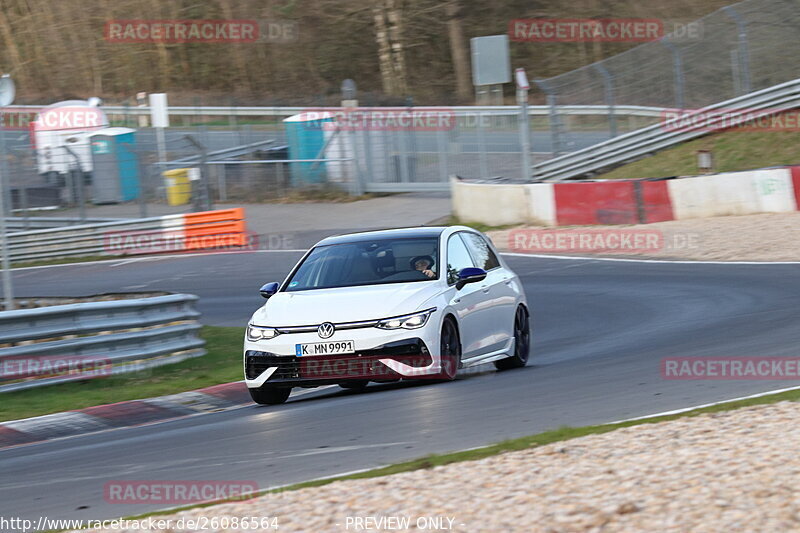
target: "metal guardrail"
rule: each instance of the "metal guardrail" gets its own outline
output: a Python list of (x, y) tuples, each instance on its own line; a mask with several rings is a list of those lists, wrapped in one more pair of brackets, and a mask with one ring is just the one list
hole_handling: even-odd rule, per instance
[[(193, 106), (169, 106), (168, 114), (178, 116), (289, 116), (309, 111), (341, 110), (341, 107), (265, 107), (259, 106), (247, 107), (213, 106), (209, 107)], [(413, 110), (451, 111), (457, 115), (485, 114), (514, 115), (519, 114), (519, 107), (514, 105), (507, 106), (414, 106)], [(612, 109), (617, 116), (659, 117), (664, 109), (659, 107), (615, 105)], [(569, 105), (559, 107), (559, 114), (570, 115), (608, 115), (612, 108), (605, 105)], [(137, 107), (117, 106), (101, 106), (108, 115), (151, 115), (149, 106)], [(37, 112), (45, 106), (35, 105), (12, 105), (4, 108), (6, 112)], [(550, 105), (529, 106), (529, 114), (533, 116), (548, 116), (550, 112)], [(363, 108), (378, 112), (386, 108), (376, 107)], [(394, 106), (387, 109), (399, 109), (403, 106)]]
[[(134, 299), (61, 305), (40, 308), (0, 312), (0, 345), (7, 345), (0, 349), (0, 369), (23, 365), (27, 370), (38, 362), (56, 358), (95, 358), (111, 365), (102, 375), (130, 372), (177, 362), (206, 354), (204, 341), (197, 336), (201, 326), (196, 322), (201, 314), (194, 309), (198, 296), (183, 294)], [(87, 379), (86, 375), (71, 373), (37, 376), (33, 373), (22, 379), (12, 371), (0, 372), (0, 393), (78, 380)]]
[[(243, 156), (254, 152), (258, 150), (267, 148), (277, 144), (277, 140), (269, 140), (228, 148), (222, 150), (212, 151), (206, 154), (206, 159), (225, 159)], [(193, 155), (161, 163), (172, 165), (198, 164), (202, 159), (201, 155)]]
[[(97, 254), (106, 256), (139, 255), (149, 253), (195, 251), (223, 246), (230, 247), (241, 247), (247, 243), (243, 208), (228, 209), (136, 219), (126, 219), (108, 222), (8, 233), (9, 257), (13, 262)], [(154, 247), (153, 240), (161, 244)]]
[(76, 225), (93, 224), (117, 221), (121, 219), (105, 218), (90, 218), (82, 219), (75, 217), (47, 217), (31, 216), (27, 217), (16, 216), (12, 217), (6, 217), (6, 225), (7, 231), (23, 231), (28, 230), (57, 228), (65, 226)]
[(85, 255), (103, 254), (107, 248), (105, 240), (108, 232), (129, 231), (133, 232), (144, 231), (154, 231), (163, 229), (165, 218), (171, 217), (176, 219), (183, 215), (167, 215), (166, 217), (157, 217), (125, 220), (95, 224), (87, 224), (10, 233), (8, 234), (9, 252), (11, 261), (25, 261)]
[[(571, 153), (542, 162), (533, 166), (533, 179), (537, 181), (556, 181), (582, 178), (596, 172), (636, 160), (661, 150), (710, 133), (708, 128), (702, 125), (695, 128), (676, 126), (674, 122), (664, 121), (658, 124), (637, 130)], [(766, 115), (776, 114), (786, 110), (800, 107), (800, 78), (798, 79), (712, 105), (693, 112), (699, 115), (712, 115), (715, 110), (731, 119), (744, 118), (755, 112), (762, 112)]]

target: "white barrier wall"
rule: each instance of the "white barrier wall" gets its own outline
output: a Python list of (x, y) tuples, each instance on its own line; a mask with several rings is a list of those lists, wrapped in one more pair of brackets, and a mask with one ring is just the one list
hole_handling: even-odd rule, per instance
[[(798, 210), (798, 196), (794, 189), (791, 168), (777, 168), (665, 180), (668, 198), (659, 198), (660, 220), (697, 218), (764, 213), (792, 212)], [(557, 183), (513, 184), (479, 183), (451, 179), (453, 213), (465, 223), (476, 222), (494, 226), (525, 224), (551, 226), (559, 225), (559, 208), (569, 210), (571, 206), (557, 205), (556, 192), (571, 186)], [(603, 199), (595, 199), (588, 193), (583, 209), (604, 209)], [(603, 183), (620, 183), (616, 181), (595, 183), (593, 187), (603, 187)], [(628, 181), (629, 186), (634, 189), (634, 182)], [(648, 199), (643, 197), (646, 209)]]
[(539, 183), (524, 186), (528, 199), (528, 222), (532, 224), (548, 226), (553, 226), (557, 225), (557, 217), (554, 185), (550, 183)]
[(478, 222), (493, 226), (499, 226), (519, 223), (527, 220), (528, 207), (523, 185), (499, 184), (466, 183), (456, 179), (451, 179), (453, 213), (460, 220), (466, 222)]
[(554, 192), (553, 185), (548, 183), (524, 185), (515, 184), (471, 183), (451, 178), (453, 214), (460, 220), (467, 223), (476, 222), (494, 226), (498, 226), (525, 223), (540, 225), (556, 225), (556, 218)]
[(667, 183), (674, 219), (699, 218), (732, 215), (740, 215), (773, 212), (789, 212), (797, 210), (790, 170), (785, 168), (777, 169), (750, 171), (669, 180)]

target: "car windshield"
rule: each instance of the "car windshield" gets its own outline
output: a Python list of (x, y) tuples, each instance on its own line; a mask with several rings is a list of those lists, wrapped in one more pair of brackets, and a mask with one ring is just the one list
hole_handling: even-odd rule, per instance
[(290, 292), (317, 289), (405, 282), (430, 281), (438, 278), (438, 238), (407, 238), (383, 239), (319, 246), (313, 249), (289, 280), (284, 290)]

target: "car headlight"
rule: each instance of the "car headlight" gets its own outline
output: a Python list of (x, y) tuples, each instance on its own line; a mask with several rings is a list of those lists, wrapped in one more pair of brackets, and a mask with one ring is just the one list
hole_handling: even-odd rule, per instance
[(376, 327), (387, 330), (406, 329), (416, 329), (424, 326), (427, 322), (432, 313), (436, 310), (436, 308), (432, 308), (416, 313), (382, 320), (377, 323)]
[(253, 341), (257, 341), (261, 340), (270, 339), (276, 337), (279, 333), (276, 328), (261, 327), (252, 325), (248, 325), (247, 330), (247, 336), (248, 340)]

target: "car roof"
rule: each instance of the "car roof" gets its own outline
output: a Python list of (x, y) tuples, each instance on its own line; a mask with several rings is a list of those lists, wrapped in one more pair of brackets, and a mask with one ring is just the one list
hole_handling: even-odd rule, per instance
[(449, 227), (441, 226), (432, 227), (424, 226), (418, 227), (378, 230), (352, 233), (332, 236), (319, 241), (316, 246), (328, 245), (359, 242), (395, 238), (414, 238), (435, 237), (437, 238)]

